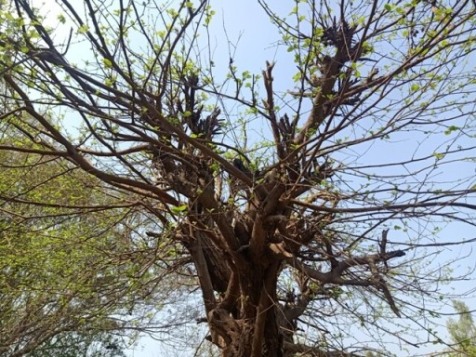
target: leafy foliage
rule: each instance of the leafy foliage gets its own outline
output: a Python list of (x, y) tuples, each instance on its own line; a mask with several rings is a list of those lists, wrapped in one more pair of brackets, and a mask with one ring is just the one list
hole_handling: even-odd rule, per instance
[[(0, 160), (2, 169), (0, 175), (0, 272), (0, 355), (11, 356), (29, 355), (36, 356), (58, 355), (53, 351), (61, 350), (61, 355), (99, 355), (121, 356), (119, 338), (127, 328), (131, 327), (134, 319), (126, 316), (134, 311), (139, 319), (138, 306), (146, 306), (150, 275), (142, 271), (144, 261), (148, 261), (150, 253), (143, 244), (134, 241), (134, 221), (139, 221), (134, 205), (129, 203), (119, 203), (115, 193), (101, 185), (99, 181), (76, 169), (64, 159), (25, 153), (2, 154)], [(13, 132), (4, 131), (1, 145), (18, 139)], [(102, 344), (118, 346), (113, 349), (92, 351)], [(16, 145), (27, 148), (17, 140)]]
[(463, 302), (455, 300), (453, 304), (456, 311), (459, 315), (459, 319), (457, 321), (450, 319), (447, 324), (448, 331), (453, 342), (452, 349), (456, 351), (451, 353), (447, 356), (456, 357), (464, 356), (469, 357), (476, 356), (476, 327), (474, 323), (472, 315), (467, 305)]
[(56, 356), (69, 357), (85, 356), (92, 357), (126, 357), (122, 349), (126, 348), (122, 340), (106, 332), (100, 332), (94, 331), (93, 333), (80, 335), (71, 332), (61, 333), (26, 355), (29, 357), (52, 357)]

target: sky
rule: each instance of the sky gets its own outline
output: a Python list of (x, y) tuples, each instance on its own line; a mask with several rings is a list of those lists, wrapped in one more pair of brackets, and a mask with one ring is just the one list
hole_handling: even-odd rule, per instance
[[(217, 13), (211, 27), (210, 34), (213, 56), (218, 68), (227, 66), (231, 55), (236, 66), (241, 70), (249, 70), (258, 74), (265, 66), (266, 61), (276, 62), (275, 72), (284, 77), (290, 78), (296, 70), (289, 55), (283, 48), (277, 49), (276, 44), (280, 38), (277, 32), (255, 0), (242, 0), (240, 1), (212, 1), (212, 5)], [(134, 349), (131, 349), (128, 353), (130, 357), (158, 357), (166, 354), (171, 356), (175, 355), (180, 356), (179, 352), (175, 351), (149, 338), (143, 338)], [(433, 263), (437, 265), (449, 259), (453, 256), (469, 256), (453, 266), (454, 270), (464, 272), (474, 265), (474, 259), (466, 253), (471, 253), (475, 246), (457, 246), (451, 249), (446, 247)], [(60, 26), (56, 20), (59, 12), (57, 7), (53, 6), (51, 0), (34, 0), (33, 3), (40, 4), (50, 20), (53, 27)], [(469, 232), (460, 225), (456, 225), (444, 231), (442, 235), (446, 237), (457, 237), (470, 239), (476, 237), (476, 232)], [(474, 167), (464, 166), (455, 162), (454, 169), (445, 173), (447, 180), (454, 180), (461, 174), (460, 170), (474, 173)], [(387, 149), (374, 148), (369, 155), (369, 160), (386, 161), (391, 152)], [(414, 150), (420, 145), (410, 135), (397, 143), (401, 150)], [(469, 289), (474, 285), (474, 275), (472, 280), (453, 284), (447, 288), (450, 294), (452, 290), (456, 292)], [(274, 8), (281, 8), (284, 13), (291, 9), (293, 3), (289, 2), (282, 2)], [(465, 301), (472, 309), (476, 309), (476, 301), (471, 294)], [(442, 318), (440, 330), (444, 332), (446, 319)], [(433, 352), (429, 349), (414, 352), (419, 354)], [(287, 85), (286, 81), (281, 81), (284, 90)], [(80, 50), (71, 53), (80, 56)], [(81, 0), (73, 0), (72, 4)], [(451, 311), (449, 304), (447, 311)]]

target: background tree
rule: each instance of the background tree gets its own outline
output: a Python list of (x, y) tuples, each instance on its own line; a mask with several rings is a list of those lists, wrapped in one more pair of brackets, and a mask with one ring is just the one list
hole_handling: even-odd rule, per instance
[(454, 357), (469, 357), (476, 356), (476, 327), (474, 323), (472, 315), (467, 305), (463, 302), (455, 300), (453, 303), (455, 309), (459, 316), (458, 321), (450, 319), (447, 324), (448, 331), (454, 344), (452, 347), (455, 351), (450, 353), (449, 356)]
[(66, 332), (57, 335), (29, 353), (25, 356), (32, 357), (52, 357), (56, 356), (71, 357), (83, 356), (94, 357), (127, 357), (124, 352), (126, 346), (121, 338), (107, 332), (95, 330), (90, 332), (89, 334), (72, 332)]
[[(287, 13), (276, 12), (269, 1), (257, 1), (282, 37), (279, 48), (285, 47), (295, 63), (267, 62), (261, 74), (239, 69), (231, 57), (225, 74), (210, 55), (213, 45), (206, 40), (214, 12), (207, 1), (152, 2), (58, 1), (64, 12), (58, 19), (73, 30), (63, 43), (27, 0), (13, 0), (16, 12), (1, 12), (2, 75), (14, 106), (1, 116), (3, 124), (19, 129), (22, 141), (32, 143), (26, 149), (14, 141), (0, 147), (7, 152), (27, 152), (65, 160), (101, 181), (122, 200), (127, 196), (155, 227), (136, 230), (156, 254), (150, 261), (164, 269), (169, 278), (183, 277), (172, 292), (200, 289), (204, 311), (199, 321), (206, 322), (210, 333), (208, 339), (227, 356), (354, 355), (367, 345), (352, 337), (352, 326), (384, 339), (388, 334), (411, 346), (418, 346), (413, 329), (427, 329), (432, 311), (425, 302), (441, 277), (441, 266), (432, 265), (433, 255), (444, 245), (464, 243), (464, 236), (446, 240), (440, 230), (450, 221), (474, 230), (474, 133), (474, 82), (471, 61), (475, 45), (474, 21), (476, 10), (472, 1), (291, 1)], [(251, 135), (253, 128), (262, 128), (262, 135)], [(20, 125), (25, 115), (32, 118), (26, 125)], [(85, 55), (78, 60), (75, 49)]]
[[(144, 248), (137, 247), (127, 229), (133, 229), (134, 206), (130, 204), (119, 204), (116, 196), (112, 204), (113, 192), (106, 192), (97, 181), (60, 159), (19, 152), (12, 154), (1, 152), (0, 197), (0, 300), (0, 356), (54, 356), (61, 348), (63, 357), (69, 354), (89, 356), (102, 345), (113, 345), (107, 341), (116, 341), (117, 348), (101, 355), (119, 356), (124, 344), (119, 344), (124, 331), (133, 327), (133, 319), (127, 312), (138, 311), (138, 305), (144, 304), (149, 279), (134, 262), (147, 260)], [(17, 140), (16, 145), (28, 148)], [(68, 344), (71, 350), (63, 349)]]
[[(151, 225), (145, 215), (138, 213), (135, 202), (119, 198), (118, 192), (105, 188), (98, 179), (80, 170), (63, 158), (45, 156), (37, 153), (35, 144), (22, 138), (23, 129), (31, 124), (29, 118), (19, 117), (14, 121), (0, 122), (0, 146), (16, 145), (18, 152), (0, 152), (0, 356), (28, 356), (32, 357), (63, 356), (114, 357), (125, 356), (124, 351), (142, 326), (138, 321), (148, 321), (148, 327), (153, 330), (155, 313), (172, 299), (165, 297), (166, 292), (152, 292), (160, 281), (164, 288), (168, 285), (162, 278), (161, 268), (153, 264), (156, 254), (146, 245), (137, 231)], [(9, 101), (3, 100), (2, 111), (8, 113)]]

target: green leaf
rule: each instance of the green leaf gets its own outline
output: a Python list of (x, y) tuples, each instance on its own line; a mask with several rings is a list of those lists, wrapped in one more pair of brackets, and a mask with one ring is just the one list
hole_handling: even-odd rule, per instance
[(415, 92), (419, 90), (420, 89), (420, 85), (416, 83), (415, 83), (413, 84), (412, 84), (410, 88), (411, 92)]
[(188, 206), (185, 204), (178, 206), (172, 206), (171, 211), (176, 214), (183, 213), (187, 211)]
[(444, 132), (445, 135), (449, 135), (453, 132), (461, 129), (460, 128), (460, 127), (453, 125), (452, 125), (448, 127)]
[(63, 24), (67, 23), (66, 22), (66, 19), (64, 15), (63, 14), (59, 14), (57, 17), (58, 21)]
[(89, 30), (89, 26), (85, 24), (84, 24), (78, 28), (77, 31), (80, 34), (84, 34), (88, 32)]
[(104, 58), (103, 57), (102, 61), (105, 67), (105, 68), (110, 69), (111, 67), (112, 69), (113, 63), (110, 59)]

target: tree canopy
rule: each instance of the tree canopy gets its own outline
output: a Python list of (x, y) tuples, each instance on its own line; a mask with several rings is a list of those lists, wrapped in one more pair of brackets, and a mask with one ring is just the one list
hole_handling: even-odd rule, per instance
[[(86, 351), (104, 342), (108, 345), (115, 341), (119, 347), (123, 332), (131, 327), (126, 311), (135, 309), (140, 299), (134, 296), (147, 290), (147, 279), (139, 274), (140, 268), (127, 263), (132, 259), (143, 259), (125, 232), (133, 227), (134, 205), (119, 203), (114, 197), (114, 192), (104, 189), (99, 181), (78, 170), (63, 158), (49, 158), (25, 152), (8, 153), (0, 151), (0, 196), (1, 200), (0, 219), (0, 317), (0, 356), (42, 356), (57, 355), (54, 351), (61, 350), (61, 355), (87, 356)], [(28, 150), (33, 148), (16, 137), (18, 146)], [(2, 132), (12, 140), (16, 136), (7, 130)], [(4, 136), (2, 143), (13, 143)], [(101, 352), (102, 356), (110, 355)]]
[[(442, 248), (474, 241), (476, 181), (474, 177), (476, 4), (469, 0), (400, 0), (381, 2), (374, 0), (297, 0), (278, 5), (266, 0), (258, 0), (264, 22), (271, 22), (280, 39), (275, 45), (277, 58), (262, 58), (259, 53), (246, 53), (263, 66), (258, 74), (242, 66), (231, 50), (229, 56), (217, 55), (215, 37), (226, 37), (227, 23), (216, 25), (217, 5), (213, 1), (55, 0), (61, 11), (54, 26), (36, 3), (25, 0), (3, 0), (0, 12), (0, 74), (4, 83), (0, 151), (4, 168), (13, 157), (24, 176), (1, 182), (10, 192), (2, 197), (5, 207), (20, 204), (28, 221), (39, 218), (39, 232), (60, 236), (58, 247), (52, 240), (51, 252), (77, 256), (70, 269), (83, 272), (81, 290), (65, 294), (66, 301), (84, 293), (107, 322), (138, 296), (160, 309), (167, 303), (176, 319), (163, 325), (176, 337), (178, 325), (197, 322), (207, 330), (206, 341), (224, 356), (361, 356), (367, 351), (390, 353), (389, 340), (411, 348), (439, 341), (431, 327), (431, 318), (437, 315), (436, 303), (441, 299), (440, 283), (453, 278), (436, 257)], [(39, 240), (36, 230), (10, 232), (15, 254), (25, 248), (24, 261), (51, 276), (53, 291), (44, 283), (25, 280), (25, 285), (48, 299), (55, 295), (55, 284), (64, 287), (62, 268), (45, 250), (51, 243)], [(107, 280), (109, 274), (131, 288), (118, 294)], [(41, 244), (38, 259), (33, 259), (26, 249), (27, 244)], [(179, 301), (200, 302), (197, 316)], [(137, 321), (138, 329), (154, 329), (146, 317)], [(10, 272), (15, 269), (11, 258), (3, 268)], [(424, 330), (423, 339), (414, 333)]]
[(459, 316), (458, 320), (450, 319), (447, 324), (448, 331), (451, 337), (453, 343), (452, 348), (453, 352), (449, 353), (448, 356), (455, 357), (469, 357), (476, 356), (476, 327), (470, 310), (464, 302), (456, 300), (453, 303), (455, 309)]

